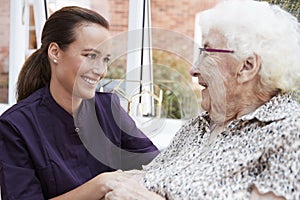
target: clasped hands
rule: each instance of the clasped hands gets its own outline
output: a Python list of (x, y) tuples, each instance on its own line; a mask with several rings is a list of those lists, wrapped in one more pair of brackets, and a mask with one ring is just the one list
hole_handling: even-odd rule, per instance
[(157, 194), (148, 190), (144, 185), (143, 180), (144, 172), (139, 170), (124, 171), (118, 170), (114, 172), (102, 173), (102, 184), (106, 194), (101, 200), (160, 200), (164, 198)]

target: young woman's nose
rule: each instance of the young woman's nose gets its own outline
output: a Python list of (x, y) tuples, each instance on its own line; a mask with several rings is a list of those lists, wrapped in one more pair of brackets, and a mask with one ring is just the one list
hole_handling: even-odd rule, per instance
[(98, 74), (98, 75), (103, 74), (106, 70), (106, 63), (103, 62), (103, 59), (98, 59), (94, 60), (91, 64), (90, 62), (92, 69), (93, 73)]
[(94, 66), (93, 67), (92, 72), (95, 74), (100, 75), (104, 73), (106, 73), (106, 67), (102, 65), (96, 65)]

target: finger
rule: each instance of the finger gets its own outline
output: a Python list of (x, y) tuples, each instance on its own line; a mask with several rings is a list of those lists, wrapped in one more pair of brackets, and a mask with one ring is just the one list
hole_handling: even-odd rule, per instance
[(112, 191), (110, 192), (108, 192), (105, 196), (105, 200), (114, 200), (115, 199)]

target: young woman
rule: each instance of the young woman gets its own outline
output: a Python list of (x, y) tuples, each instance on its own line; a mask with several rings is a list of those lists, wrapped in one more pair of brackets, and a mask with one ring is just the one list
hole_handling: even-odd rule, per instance
[(78, 7), (65, 7), (52, 14), (46, 22), (43, 30), (41, 47), (26, 60), (19, 76), (17, 89), (18, 103), (4, 113), (0, 118), (0, 173), (2, 200), (9, 199), (47, 199), (51, 198), (64, 199), (101, 199), (106, 189), (101, 187), (101, 181), (105, 180), (105, 172), (112, 171), (116, 169), (134, 169), (148, 163), (158, 154), (158, 150), (146, 136), (136, 127), (134, 122), (121, 107), (116, 95), (108, 93), (95, 93), (97, 83), (105, 76), (107, 64), (109, 60), (109, 47), (106, 42), (109, 38), (109, 24), (102, 16), (90, 10)]

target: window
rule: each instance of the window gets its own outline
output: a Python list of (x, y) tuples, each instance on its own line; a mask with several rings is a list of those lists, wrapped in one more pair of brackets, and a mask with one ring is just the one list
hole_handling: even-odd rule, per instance
[(15, 102), (15, 86), (17, 81), (17, 77), (21, 67), (24, 61), (24, 51), (25, 45), (23, 45), (25, 38), (24, 34), (21, 34), (25, 27), (25, 2), (21, 3), (17, 0), (0, 0), (1, 6), (1, 15), (0, 13), (1, 21), (1, 26), (0, 30), (1, 34), (1, 60), (0, 75), (1, 79), (1, 92), (0, 111), (0, 115), (10, 106)]
[(0, 104), (8, 104), (8, 92), (9, 86), (8, 88), (9, 74), (9, 31), (7, 31), (10, 27), (10, 2), (8, 1), (1, 0), (0, 3), (2, 5), (0, 8)]
[[(113, 39), (113, 43), (118, 51), (113, 57), (112, 62), (105, 80), (102, 85), (109, 91), (113, 91), (119, 93), (121, 98), (124, 102), (125, 106), (137, 123), (138, 126), (150, 137), (159, 148), (164, 148), (185, 120), (195, 116), (200, 110), (198, 99), (200, 99), (200, 94), (198, 85), (192, 83), (192, 79), (188, 72), (194, 57), (193, 47), (198, 45), (194, 42), (194, 26), (197, 13), (216, 4), (218, 0), (208, 1), (198, 1), (182, 0), (178, 1), (168, 0), (163, 1), (157, 0), (131, 0), (129, 1), (108, 1), (117, 5), (110, 5), (110, 9), (115, 11), (115, 13), (110, 13), (113, 17), (110, 22), (112, 28), (116, 35)], [(125, 29), (124, 10), (126, 11), (126, 7), (128, 7), (128, 30)], [(134, 89), (128, 92), (126, 90), (129, 84), (133, 86)], [(141, 94), (143, 98), (143, 103), (137, 94)], [(142, 49), (145, 58), (140, 58)], [(124, 51), (124, 40), (127, 47)], [(119, 12), (118, 8), (122, 8), (123, 12)], [(146, 75), (140, 72), (148, 71)], [(144, 23), (138, 20), (144, 19)], [(139, 87), (142, 85), (146, 86), (143, 88)], [(145, 48), (141, 48), (143, 43)]]

